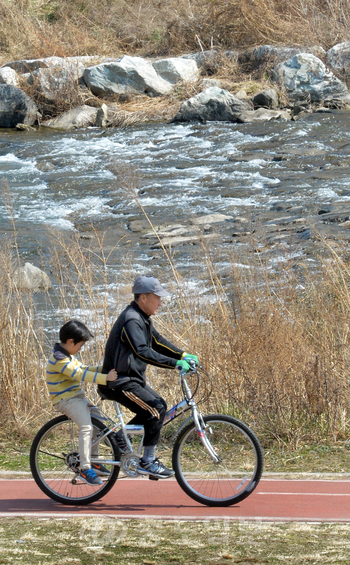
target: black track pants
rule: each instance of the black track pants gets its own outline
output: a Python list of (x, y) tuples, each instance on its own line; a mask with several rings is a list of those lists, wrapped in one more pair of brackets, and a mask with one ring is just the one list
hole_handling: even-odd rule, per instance
[(145, 430), (144, 446), (152, 446), (158, 443), (159, 437), (167, 407), (165, 400), (155, 391), (147, 385), (143, 386), (133, 381), (130, 381), (115, 389), (108, 391), (108, 398), (116, 401), (136, 414), (128, 424), (143, 425)]

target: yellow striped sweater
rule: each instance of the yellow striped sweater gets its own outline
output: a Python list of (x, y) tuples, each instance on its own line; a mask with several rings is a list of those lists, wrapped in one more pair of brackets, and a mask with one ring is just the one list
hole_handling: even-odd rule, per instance
[(102, 366), (85, 366), (73, 356), (69, 355), (60, 344), (55, 344), (54, 350), (48, 360), (46, 372), (46, 381), (53, 404), (57, 404), (62, 399), (66, 399), (74, 396), (80, 392), (82, 382), (87, 382), (106, 385), (106, 379), (107, 375), (101, 373)]

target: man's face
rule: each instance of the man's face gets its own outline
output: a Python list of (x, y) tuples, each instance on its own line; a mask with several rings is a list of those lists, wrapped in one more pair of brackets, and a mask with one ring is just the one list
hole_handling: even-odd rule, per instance
[(152, 293), (148, 293), (146, 294), (141, 294), (139, 300), (138, 305), (149, 317), (157, 313), (159, 309), (162, 304), (162, 298)]

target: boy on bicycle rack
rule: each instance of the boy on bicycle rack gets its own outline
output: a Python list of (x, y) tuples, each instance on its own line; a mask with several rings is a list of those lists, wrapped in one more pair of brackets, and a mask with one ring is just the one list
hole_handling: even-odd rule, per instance
[(70, 418), (79, 428), (79, 435), (80, 479), (88, 484), (97, 485), (102, 484), (101, 476), (108, 476), (109, 472), (102, 464), (91, 464), (91, 443), (93, 431), (89, 407), (91, 404), (86, 397), (81, 387), (82, 381), (104, 385), (108, 382), (112, 382), (118, 377), (116, 372), (113, 368), (106, 374), (102, 374), (99, 366), (85, 366), (74, 357), (88, 340), (93, 337), (87, 327), (81, 322), (74, 320), (70, 320), (62, 326), (59, 333), (60, 343), (56, 343), (47, 364), (46, 377), (47, 385), (55, 408)]
[[(150, 479), (156, 480), (169, 478), (174, 475), (174, 471), (165, 467), (155, 455), (156, 448), (167, 407), (165, 400), (155, 391), (147, 385), (145, 373), (148, 364), (171, 369), (177, 368), (188, 371), (190, 366), (187, 360), (193, 359), (198, 363), (197, 357), (186, 353), (165, 339), (153, 326), (151, 316), (157, 313), (162, 303), (162, 297), (170, 295), (162, 286), (158, 279), (152, 276), (139, 276), (134, 282), (132, 289), (135, 298), (120, 315), (113, 326), (106, 344), (102, 373), (108, 373), (115, 368), (118, 374), (117, 380), (106, 384), (101, 383), (98, 387), (102, 397), (117, 401), (136, 414), (128, 424), (144, 425), (144, 453), (137, 468), (138, 474), (149, 475)], [(121, 431), (114, 435), (122, 453), (126, 451), (127, 447)]]

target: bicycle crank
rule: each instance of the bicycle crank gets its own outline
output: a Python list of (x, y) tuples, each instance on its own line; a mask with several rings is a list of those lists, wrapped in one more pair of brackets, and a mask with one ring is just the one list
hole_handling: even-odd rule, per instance
[(140, 460), (140, 456), (139, 456), (132, 452), (131, 452), (124, 454), (121, 458), (121, 469), (124, 473), (126, 475), (130, 477), (135, 477), (139, 476), (139, 475), (136, 469), (137, 469)]

